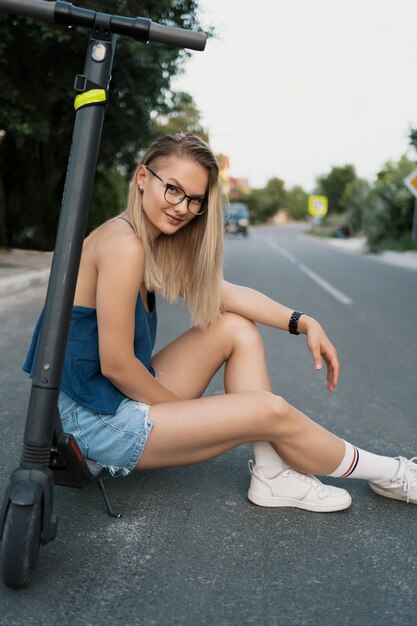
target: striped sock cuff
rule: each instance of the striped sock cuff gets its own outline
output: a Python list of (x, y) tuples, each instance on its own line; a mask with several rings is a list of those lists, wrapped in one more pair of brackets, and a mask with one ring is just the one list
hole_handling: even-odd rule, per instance
[(351, 476), (355, 470), (358, 464), (359, 460), (359, 451), (357, 447), (352, 445), (348, 442), (344, 441), (346, 447), (345, 452), (344, 458), (339, 466), (330, 476), (335, 477), (345, 478)]
[(353, 473), (357, 466), (359, 461), (359, 451), (357, 447), (356, 446), (352, 446), (353, 450), (353, 457), (351, 463), (349, 467), (345, 473), (340, 476), (342, 477), (348, 477)]

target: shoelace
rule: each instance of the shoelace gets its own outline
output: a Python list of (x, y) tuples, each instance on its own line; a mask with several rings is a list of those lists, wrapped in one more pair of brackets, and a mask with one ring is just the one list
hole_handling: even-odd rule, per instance
[(407, 503), (409, 503), (410, 495), (409, 493), (414, 482), (416, 482), (417, 476), (413, 476), (413, 472), (417, 472), (417, 456), (410, 459), (404, 459), (405, 464), (405, 468), (403, 478), (403, 489), (407, 496)]
[[(323, 491), (326, 486), (320, 480), (313, 476), (309, 475), (303, 474), (292, 468), (289, 468), (285, 470), (288, 474), (294, 475), (305, 482), (310, 485), (318, 491)], [(255, 465), (252, 459), (249, 459), (248, 464), (249, 473), (254, 474)], [(261, 478), (255, 474), (256, 477), (263, 482)]]
[(304, 474), (297, 471), (292, 468), (291, 468), (287, 471), (291, 474), (297, 477), (313, 487), (318, 491), (323, 491), (326, 487), (320, 480), (315, 477), (311, 475)]

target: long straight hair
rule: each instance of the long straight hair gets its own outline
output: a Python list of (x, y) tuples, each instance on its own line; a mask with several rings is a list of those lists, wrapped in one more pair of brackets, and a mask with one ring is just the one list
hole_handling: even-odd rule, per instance
[[(130, 183), (128, 202), (128, 212), (137, 235), (141, 240), (145, 250), (145, 260), (144, 281), (148, 290), (157, 291), (173, 303), (181, 297), (186, 301), (194, 324), (200, 327), (206, 327), (216, 321), (221, 310), (221, 286), (223, 258), (224, 227), (218, 164), (212, 152), (206, 143), (198, 137), (191, 134), (179, 133), (160, 137), (151, 145), (142, 158)], [(191, 160), (202, 166), (208, 172), (207, 209), (202, 215), (196, 217), (183, 228), (171, 235), (162, 234), (153, 242), (151, 236), (148, 219), (142, 209), (142, 194), (136, 181), (137, 169), (142, 165), (152, 165), (157, 159), (175, 156)]]

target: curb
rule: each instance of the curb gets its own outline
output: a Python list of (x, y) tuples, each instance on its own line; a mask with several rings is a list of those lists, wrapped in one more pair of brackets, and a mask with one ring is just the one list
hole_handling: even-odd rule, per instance
[(371, 253), (366, 250), (366, 240), (363, 238), (335, 239), (310, 235), (304, 233), (298, 237), (321, 244), (329, 246), (347, 253), (362, 255), (382, 263), (417, 271), (417, 254), (413, 251), (398, 252), (387, 250), (377, 254)]
[(43, 269), (45, 270), (29, 271), (23, 273), (6, 277), (0, 279), (0, 297), (14, 294), (22, 291), (30, 287), (43, 284), (46, 284), (49, 278), (50, 269)]

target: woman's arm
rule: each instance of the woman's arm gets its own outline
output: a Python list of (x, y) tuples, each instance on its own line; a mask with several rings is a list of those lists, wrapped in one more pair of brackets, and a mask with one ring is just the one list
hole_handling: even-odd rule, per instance
[(98, 275), (97, 282), (96, 307), (98, 324), (100, 361), (102, 373), (124, 394), (129, 398), (149, 404), (154, 404), (177, 400), (176, 396), (161, 385), (137, 358), (134, 353), (135, 315), (136, 303), (143, 276), (144, 260), (143, 246), (136, 236), (129, 233), (121, 235), (113, 229), (108, 233), (104, 233), (97, 246), (96, 261)]
[[(225, 311), (234, 312), (255, 322), (261, 323), (275, 328), (288, 331), (289, 323), (293, 310), (275, 301), (263, 294), (253, 289), (236, 285), (223, 281), (222, 292), (222, 303)], [(308, 346), (313, 357), (314, 366), (316, 370), (322, 369), (322, 358), (325, 362), (327, 367), (327, 386), (329, 391), (333, 391), (338, 381), (340, 369), (337, 352), (318, 322), (310, 316), (303, 314), (298, 321), (298, 331), (306, 335)]]

